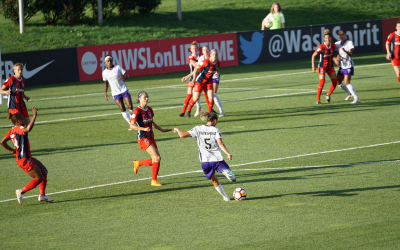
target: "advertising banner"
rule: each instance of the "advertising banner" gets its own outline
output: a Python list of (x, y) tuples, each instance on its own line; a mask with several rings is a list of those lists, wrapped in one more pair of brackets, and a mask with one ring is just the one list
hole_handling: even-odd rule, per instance
[(61, 49), (18, 53), (2, 54), (1, 57), (1, 71), (3, 81), (14, 74), (13, 69), (13, 65), (18, 62), (24, 64), (23, 72), (23, 76), (26, 80), (27, 86), (31, 86), (40, 85), (73, 82), (79, 82), (77, 60), (77, 48), (68, 48), (66, 49)]

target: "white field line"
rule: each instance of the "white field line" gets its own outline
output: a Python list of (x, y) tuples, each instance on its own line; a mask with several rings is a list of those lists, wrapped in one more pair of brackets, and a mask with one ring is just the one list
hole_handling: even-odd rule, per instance
[[(80, 117), (70, 118), (61, 119), (45, 121), (40, 121), (34, 123), (36, 124), (47, 123), (58, 122), (74, 120), (84, 119), (101, 117), (113, 115), (121, 115), (120, 111), (119, 113), (114, 113), (97, 115)], [(310, 93), (317, 92), (314, 90), (310, 90), (306, 92), (291, 93), (287, 94), (274, 95), (268, 96), (256, 97), (240, 99), (221, 101), (224, 102), (233, 102), (238, 101), (253, 100), (265, 98), (270, 98), (277, 97), (294, 95)], [(182, 108), (181, 104), (180, 106), (175, 106), (160, 108), (156, 108), (152, 110), (165, 110), (169, 109)], [(12, 126), (14, 125), (3, 125), (5, 126), (0, 126), (0, 128), (14, 127)]]
[[(383, 143), (364, 146), (336, 150), (326, 151), (300, 155), (285, 157), (254, 162), (245, 163), (241, 164), (231, 165), (229, 166), (232, 167), (242, 166), (274, 161), (297, 158), (307, 156), (338, 152), (367, 148), (387, 145), (400, 143), (400, 141), (394, 141), (396, 142)], [(400, 160), (394, 160), (390, 161), (379, 161), (359, 163), (343, 164), (333, 165), (311, 166), (288, 167), (276, 168), (266, 168), (252, 169), (248, 169), (234, 170), (237, 171), (248, 171), (271, 170), (290, 169), (313, 168), (317, 168), (341, 166), (346, 166), (366, 164), (381, 163), (392, 162), (396, 162), (400, 161)], [(152, 178), (151, 177), (138, 179), (119, 182), (98, 185), (62, 191), (50, 193), (47, 195), (51, 195), (78, 191), (85, 190), (102, 187), (141, 181), (144, 180), (149, 180)], [(162, 178), (174, 176), (183, 175), (202, 172), (202, 170), (197, 170), (195, 171), (185, 172), (166, 175), (158, 176), (158, 178)], [(0, 201), (0, 203), (5, 202), (11, 201), (15, 201), (15, 198), (9, 199)], [(30, 196), (23, 197), (28, 198), (38, 197), (38, 195), (34, 195)]]

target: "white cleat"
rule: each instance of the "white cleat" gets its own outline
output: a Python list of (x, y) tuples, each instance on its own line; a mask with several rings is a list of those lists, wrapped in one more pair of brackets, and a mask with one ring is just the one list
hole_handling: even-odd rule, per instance
[(348, 101), (352, 96), (351, 94), (348, 94), (344, 100), (344, 101)]
[(230, 201), (230, 198), (228, 197), (223, 197), (224, 201)]
[(133, 129), (128, 129), (128, 131), (133, 131)]
[(219, 115), (219, 117), (224, 117), (225, 116), (225, 112), (221, 112)]
[(47, 202), (52, 202), (55, 200), (53, 199), (52, 199), (49, 197), (45, 195), (39, 195), (38, 200), (40, 202), (46, 201)]
[(356, 98), (352, 101), (354, 102), (351, 102), (351, 104), (360, 103), (360, 99)]
[(200, 116), (199, 115), (201, 111), (201, 109), (197, 109), (195, 115), (194, 113), (194, 117)]
[(23, 195), (21, 189), (19, 189), (15, 191), (16, 197), (17, 195), (17, 200), (20, 205), (22, 205), (22, 201)]

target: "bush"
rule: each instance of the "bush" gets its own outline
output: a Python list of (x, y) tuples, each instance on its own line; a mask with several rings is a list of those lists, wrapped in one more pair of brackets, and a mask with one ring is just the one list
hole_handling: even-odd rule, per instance
[(67, 24), (71, 23), (75, 23), (82, 19), (85, 15), (84, 11), (89, 2), (89, 0), (64, 0), (64, 9), (63, 18)]
[[(11, 21), (14, 25), (18, 25), (19, 23), (19, 10), (18, 1), (14, 0), (0, 0), (0, 7), (1, 11), (6, 19), (10, 19)], [(36, 5), (36, 0), (24, 0), (24, 22), (28, 21), (28, 20), (38, 12)]]
[(143, 14), (147, 14), (153, 11), (154, 12), (157, 7), (161, 4), (161, 0), (135, 0), (135, 3), (136, 1), (138, 7), (139, 13)]
[[(119, 3), (121, 1), (119, 0), (102, 0), (102, 4), (103, 10), (102, 12), (103, 16), (104, 19), (108, 17), (113, 11)], [(98, 17), (98, 5), (97, 7), (98, 0), (89, 0), (89, 2), (92, 7), (92, 9), (93, 17), (96, 18)]]

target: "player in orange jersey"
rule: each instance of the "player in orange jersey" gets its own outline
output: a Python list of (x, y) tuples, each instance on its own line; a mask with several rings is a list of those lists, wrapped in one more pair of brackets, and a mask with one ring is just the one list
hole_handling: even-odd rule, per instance
[(168, 132), (172, 129), (163, 129), (156, 124), (153, 120), (154, 114), (152, 108), (147, 105), (149, 99), (148, 94), (144, 91), (139, 93), (137, 102), (141, 104), (133, 111), (130, 122), (130, 128), (138, 131), (137, 138), (138, 143), (141, 149), (147, 152), (152, 158), (140, 161), (135, 160), (133, 161), (134, 169), (135, 174), (137, 174), (139, 167), (143, 165), (152, 166), (152, 177), (151, 186), (163, 186), (157, 181), (157, 177), (160, 165), (161, 157), (156, 143), (154, 138), (153, 127), (157, 129), (162, 132)]
[(27, 96), (26, 96), (24, 91), (25, 87), (25, 80), (22, 76), (23, 63), (17, 63), (13, 65), (13, 70), (15, 75), (10, 77), (4, 82), (2, 88), (1, 86), (0, 94), (8, 95), (7, 109), (8, 108), (10, 114), (20, 113), (24, 118), (25, 124), (29, 124), (30, 121), (29, 116), (24, 100), (23, 101), (24, 97), (28, 102), (31, 99)]
[[(321, 104), (320, 100), (320, 96), (322, 92), (323, 87), (325, 83), (325, 72), (329, 75), (332, 83), (329, 91), (326, 96), (326, 100), (329, 104), (330, 100), (330, 96), (335, 89), (338, 83), (333, 63), (334, 52), (338, 52), (337, 48), (335, 44), (331, 42), (332, 38), (332, 34), (330, 32), (328, 28), (324, 32), (324, 38), (325, 42), (320, 45), (312, 55), (312, 70), (315, 74), (315, 57), (320, 53), (320, 60), (318, 64), (319, 84), (317, 91), (317, 104)], [(335, 58), (335, 65), (339, 66), (338, 58)]]
[(387, 54), (386, 58), (387, 60), (391, 60), (392, 64), (392, 66), (396, 74), (399, 84), (400, 82), (400, 32), (400, 19), (396, 24), (396, 31), (392, 33), (390, 33), (386, 41), (386, 48)]
[(190, 102), (188, 109), (187, 116), (190, 118), (191, 109), (195, 102), (199, 99), (200, 95), (204, 87), (207, 91), (208, 99), (209, 99), (208, 106), (208, 112), (212, 114), (212, 110), (214, 103), (213, 99), (214, 93), (212, 76), (218, 73), (219, 67), (220, 69), (220, 64), (218, 60), (218, 53), (214, 48), (210, 54), (210, 58), (206, 59), (202, 62), (198, 64), (194, 71), (190, 74), (182, 78), (182, 82), (184, 82), (191, 77), (195, 77), (196, 81), (194, 88), (194, 94), (192, 99)]
[[(4, 148), (16, 155), (16, 161), (19, 167), (21, 167), (29, 176), (33, 178), (26, 186), (21, 189), (17, 189), (15, 192), (17, 196), (17, 200), (20, 205), (22, 205), (23, 194), (30, 190), (34, 189), (38, 184), (40, 187), (40, 194), (38, 200), (40, 201), (53, 202), (54, 200), (45, 195), (45, 191), (47, 183), (47, 177), (48, 171), (41, 162), (31, 156), (28, 134), (33, 128), (37, 114), (37, 109), (32, 106), (33, 118), (27, 126), (24, 117), (20, 113), (8, 114), (7, 118), (10, 119), (15, 126), (4, 136), (0, 143)], [(12, 149), (7, 143), (10, 139), (15, 145), (15, 149)]]

